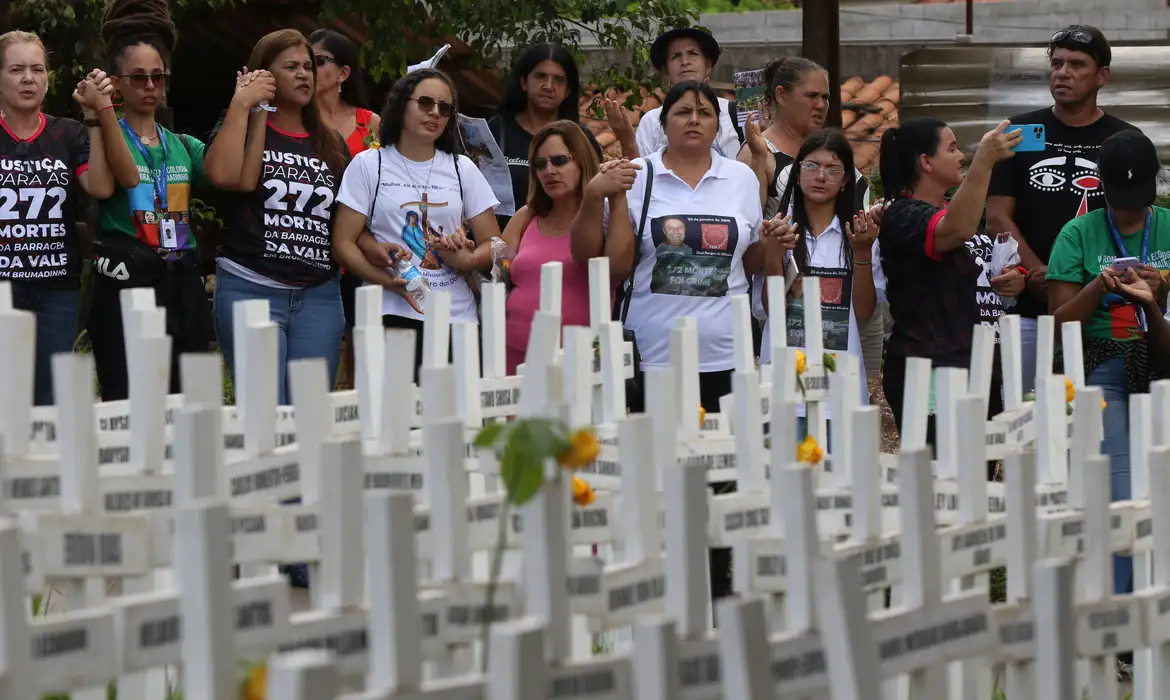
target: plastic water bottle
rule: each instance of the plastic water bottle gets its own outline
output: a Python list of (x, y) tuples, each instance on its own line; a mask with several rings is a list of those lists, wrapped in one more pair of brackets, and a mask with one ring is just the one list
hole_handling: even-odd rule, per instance
[(429, 289), (429, 285), (426, 279), (412, 262), (395, 255), (394, 268), (398, 274), (406, 283), (405, 287), (408, 294), (412, 296), (421, 309), (424, 305), (426, 296)]

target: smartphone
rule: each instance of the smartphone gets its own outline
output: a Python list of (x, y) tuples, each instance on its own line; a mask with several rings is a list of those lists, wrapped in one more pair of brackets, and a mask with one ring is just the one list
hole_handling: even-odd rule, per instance
[(1014, 130), (1018, 130), (1022, 132), (1022, 141), (1011, 150), (1014, 152), (1040, 152), (1044, 151), (1046, 147), (1045, 126), (1041, 124), (1034, 124), (1032, 125), (1014, 125), (1009, 127), (1009, 131)]
[(1140, 259), (1136, 257), (1124, 257), (1120, 258), (1116, 258), (1111, 264), (1111, 268), (1116, 271), (1124, 271), (1136, 267), (1140, 264)]

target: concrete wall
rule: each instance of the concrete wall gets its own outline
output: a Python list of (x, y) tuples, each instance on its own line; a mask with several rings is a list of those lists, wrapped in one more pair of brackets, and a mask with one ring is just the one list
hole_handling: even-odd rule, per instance
[[(974, 6), (974, 34), (970, 40), (977, 43), (1042, 45), (1054, 31), (1071, 23), (1087, 24), (1100, 28), (1113, 43), (1134, 42), (1166, 42), (1170, 36), (1170, 8), (1165, 0), (1005, 0), (1001, 2), (981, 2)], [(898, 75), (901, 55), (920, 47), (954, 44), (956, 36), (965, 33), (965, 4), (877, 4), (847, 5), (841, 8), (841, 75), (860, 75), (868, 79), (884, 74)], [(712, 78), (730, 82), (733, 72), (761, 67), (773, 57), (799, 54), (802, 31), (802, 13), (798, 10), (703, 15), (699, 20), (720, 42), (725, 52)], [(580, 47), (588, 54), (591, 37), (585, 36)], [(600, 60), (613, 61), (612, 55)]]

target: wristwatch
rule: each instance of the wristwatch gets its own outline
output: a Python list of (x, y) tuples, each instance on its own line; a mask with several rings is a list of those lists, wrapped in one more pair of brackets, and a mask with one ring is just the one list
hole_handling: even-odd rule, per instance
[(85, 126), (91, 128), (100, 127), (100, 121), (96, 118), (84, 118), (83, 122)]

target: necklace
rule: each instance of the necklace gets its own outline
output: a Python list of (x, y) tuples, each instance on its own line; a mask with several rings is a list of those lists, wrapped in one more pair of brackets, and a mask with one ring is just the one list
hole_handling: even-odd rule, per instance
[(437, 152), (432, 156), (428, 171), (425, 187), (420, 188), (418, 183), (413, 176), (410, 166), (406, 159), (396, 147), (394, 149), (401, 161), (403, 165), (407, 175), (419, 198), (421, 213), (425, 217), (427, 213), (428, 203), (427, 194), (431, 180), (431, 176), (433, 172), (434, 163), (437, 157)]

